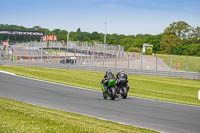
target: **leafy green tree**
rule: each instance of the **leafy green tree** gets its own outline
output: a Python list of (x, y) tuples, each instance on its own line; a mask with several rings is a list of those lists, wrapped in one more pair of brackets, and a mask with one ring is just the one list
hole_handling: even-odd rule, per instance
[(73, 41), (77, 41), (78, 40), (78, 36), (77, 32), (70, 32), (69, 36), (69, 40)]
[(83, 41), (90, 42), (91, 42), (90, 38), (86, 36), (86, 37), (83, 38)]
[(118, 45), (119, 44), (120, 36), (116, 34), (108, 34), (107, 37), (107, 43), (109, 44), (113, 44)]
[(173, 53), (174, 48), (178, 47), (177, 46), (185, 44), (185, 43), (189, 41), (188, 40), (190, 34), (192, 30), (192, 27), (190, 25), (183, 21), (177, 21), (179, 22), (174, 22), (171, 24), (165, 29), (160, 43), (161, 45), (162, 50), (169, 54)]
[(182, 42), (178, 36), (174, 34), (164, 34), (162, 37), (161, 42), (161, 46), (162, 50), (168, 54), (172, 54), (174, 48), (176, 48), (176, 47), (181, 45), (182, 43)]
[(92, 34), (90, 36), (91, 40), (100, 40), (101, 38), (98, 32), (92, 32)]
[[(79, 32), (77, 33), (78, 37), (77, 36), (78, 41), (84, 41), (84, 38), (88, 38), (90, 37), (90, 33), (86, 32)], [(90, 40), (91, 39), (89, 39), (89, 40)]]
[(36, 31), (40, 31), (42, 28), (39, 26), (34, 26), (32, 29)]
[(119, 44), (123, 46), (124, 46), (124, 47), (126, 51), (129, 47), (133, 46), (133, 39), (129, 38), (122, 38), (124, 39), (120, 39)]
[(76, 32), (79, 33), (81, 32), (81, 29), (79, 27)]
[(199, 44), (200, 44), (200, 27), (195, 27), (197, 28), (193, 28), (192, 33), (191, 35), (192, 43)]
[(144, 45), (144, 40), (141, 38), (135, 38), (133, 41), (132, 47), (133, 45), (133, 47), (142, 48), (143, 43)]
[[(196, 27), (196, 28), (190, 26), (190, 25), (183, 21), (177, 21), (179, 22), (174, 22), (167, 27), (164, 31), (164, 33), (156, 35), (146, 34), (129, 35), (119, 34), (107, 34), (107, 44), (113, 44), (120, 45), (124, 46), (126, 51), (138, 52), (141, 51), (142, 45), (145, 43), (151, 44), (155, 47), (153, 47), (153, 52), (155, 53), (159, 51), (166, 53), (184, 55), (182, 54), (193, 55), (200, 55), (200, 48), (199, 50), (200, 42), (200, 27)], [(68, 31), (59, 29), (50, 30), (46, 28), (43, 28), (39, 26), (34, 26), (31, 28), (29, 28), (21, 26), (14, 25), (0, 24), (0, 30), (13, 30), (36, 31), (41, 31), (45, 32), (46, 35), (56, 35), (58, 40), (58, 41), (63, 40), (67, 41), (67, 35)], [(68, 38), (72, 41), (81, 41), (94, 42), (103, 43), (104, 39), (104, 35), (103, 33), (93, 32), (92, 33), (86, 32), (82, 32), (80, 28), (79, 28), (74, 32), (74, 31), (70, 32), (70, 37)], [(40, 37), (20, 36), (14, 36), (0, 35), (0, 42), (8, 40), (12, 41), (23, 42), (32, 41), (41, 39)]]
[(164, 33), (167, 34), (173, 34), (180, 38), (180, 39), (184, 41), (185, 39), (189, 38), (190, 32), (191, 34), (192, 27), (187, 23), (183, 21), (177, 21), (179, 22), (174, 22), (171, 24), (170, 25), (170, 26), (165, 29)]

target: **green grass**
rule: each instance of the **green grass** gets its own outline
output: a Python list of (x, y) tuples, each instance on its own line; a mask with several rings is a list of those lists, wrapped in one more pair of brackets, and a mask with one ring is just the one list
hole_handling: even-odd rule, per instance
[[(188, 56), (188, 71), (195, 72), (200, 72), (200, 57), (190, 56)], [(176, 63), (180, 63), (180, 68), (179, 66), (178, 70), (184, 70), (185, 72), (186, 68), (186, 56), (174, 55), (172, 55), (172, 65), (174, 69), (176, 69), (175, 65)], [(170, 66), (170, 55), (159, 54), (158, 57), (164, 60), (164, 62)]]
[(139, 133), (154, 133), (155, 131), (145, 129), (116, 123), (110, 121), (102, 120), (95, 118), (73, 113), (46, 108), (33, 105), (27, 104), (20, 102), (3, 98), (0, 98), (0, 132), (3, 133), (58, 133), (62, 133), (66, 132), (67, 133), (132, 133), (130, 132)]
[[(129, 95), (134, 96), (147, 98), (173, 102), (187, 104), (196, 105), (200, 106), (200, 102), (198, 99), (198, 90), (200, 90), (200, 81), (196, 80), (183, 79), (173, 78), (162, 77), (150, 76), (144, 76), (128, 75), (130, 88)], [(92, 89), (99, 90), (100, 92), (100, 82), (102, 79), (105, 73), (101, 72), (84, 71), (76, 70), (53, 69), (42, 68), (32, 67), (10, 66), (0, 66), (0, 69), (3, 70), (11, 72), (16, 74), (25, 76), (54, 82), (64, 84)]]

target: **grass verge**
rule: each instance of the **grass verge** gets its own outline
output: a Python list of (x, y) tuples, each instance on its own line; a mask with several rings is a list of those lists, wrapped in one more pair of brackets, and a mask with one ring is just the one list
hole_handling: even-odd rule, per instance
[(66, 132), (73, 133), (130, 133), (132, 132), (137, 133), (154, 133), (155, 131), (145, 129), (116, 123), (91, 117), (89, 117), (73, 113), (62, 111), (60, 111), (43, 107), (27, 104), (20, 102), (3, 98), (0, 98), (0, 132), (3, 133), (22, 133), (26, 132), (37, 133), (43, 133), (47, 132), (62, 133)]
[[(130, 88), (129, 95), (134, 96), (147, 98), (173, 102), (187, 104), (196, 105), (200, 106), (200, 102), (198, 99), (198, 90), (200, 90), (200, 82), (196, 80), (183, 79), (173, 78), (162, 77), (150, 76), (144, 76), (128, 75)], [(100, 82), (103, 77), (105, 73), (101, 72), (84, 71), (76, 70), (53, 69), (41, 68), (33, 67), (11, 66), (0, 66), (0, 70), (4, 70), (10, 72), (20, 75), (39, 79), (64, 84), (86, 88), (98, 90), (102, 90), (100, 88)]]
[[(176, 68), (175, 64), (178, 63), (180, 64), (178, 68), (178, 70), (180, 70), (187, 71), (185, 70), (188, 69), (188, 71), (195, 72), (200, 72), (200, 57), (190, 56), (188, 56), (188, 68), (187, 69), (186, 67), (186, 56), (176, 55), (172, 55), (172, 66), (175, 70)], [(158, 57), (164, 60), (165, 63), (169, 66), (170, 66), (170, 55), (159, 54)]]

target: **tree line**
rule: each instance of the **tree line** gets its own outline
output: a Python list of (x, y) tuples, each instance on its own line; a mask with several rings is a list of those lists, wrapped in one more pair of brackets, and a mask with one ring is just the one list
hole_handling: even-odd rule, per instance
[[(167, 27), (164, 31), (163, 33), (157, 35), (145, 34), (130, 35), (118, 34), (107, 34), (107, 38), (106, 40), (107, 44), (111, 44), (124, 46), (125, 50), (131, 52), (141, 52), (142, 46), (144, 43), (153, 44), (153, 52), (156, 53), (174, 54), (181, 55), (191, 55), (200, 56), (200, 27), (193, 27), (187, 23), (183, 21), (177, 21), (179, 22), (174, 22)], [(46, 35), (56, 35), (58, 41), (67, 41), (67, 37), (68, 31), (59, 29), (50, 30), (46, 28), (43, 28), (39, 26), (35, 26), (31, 28), (27, 28), (23, 26), (0, 24), (0, 30), (13, 30), (36, 31), (41, 31), (45, 32)], [(69, 40), (74, 41), (88, 42), (92, 43), (94, 42), (103, 43), (104, 39), (104, 33), (94, 32), (91, 33), (87, 32), (82, 32), (80, 28), (78, 28), (77, 31), (70, 32)], [(4, 41), (9, 39), (11, 41), (24, 42), (38, 40), (38, 42), (41, 38), (40, 37), (18, 36), (10, 36), (0, 35), (0, 41)]]

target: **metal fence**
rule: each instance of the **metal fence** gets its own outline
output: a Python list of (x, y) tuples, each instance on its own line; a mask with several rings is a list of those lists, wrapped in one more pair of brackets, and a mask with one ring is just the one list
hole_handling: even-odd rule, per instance
[[(182, 56), (178, 59), (177, 56), (165, 55), (154, 55), (150, 56), (144, 55), (137, 53), (130, 53), (124, 52), (124, 48), (117, 45), (112, 45), (94, 44), (75, 42), (70, 42), (67, 44), (63, 42), (50, 42), (46, 43), (42, 42), (31, 42), (27, 43), (20, 43), (13, 45), (9, 48), (1, 48), (0, 53), (0, 65), (17, 65), (32, 66), (56, 68), (66, 68), (83, 70), (104, 71), (110, 69), (116, 72), (120, 70), (120, 69), (124, 69), (127, 73), (131, 74), (146, 75), (152, 75), (172, 77), (176, 77), (194, 79), (200, 79), (200, 74), (198, 71), (200, 70), (194, 63), (200, 62), (200, 58)], [(195, 71), (197, 72), (190, 72)]]

